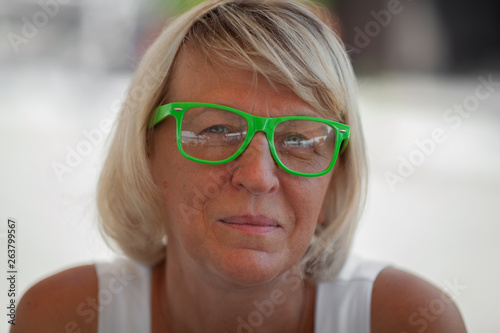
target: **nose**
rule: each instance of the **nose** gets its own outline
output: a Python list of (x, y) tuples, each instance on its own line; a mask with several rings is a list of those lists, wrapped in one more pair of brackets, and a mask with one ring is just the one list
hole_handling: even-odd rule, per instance
[(262, 194), (275, 192), (279, 187), (279, 181), (277, 177), (277, 172), (279, 168), (272, 157), (267, 139), (263, 132), (258, 132), (252, 139), (249, 145), (243, 153), (233, 162), (232, 169), (232, 185), (239, 189), (243, 189), (253, 194)]

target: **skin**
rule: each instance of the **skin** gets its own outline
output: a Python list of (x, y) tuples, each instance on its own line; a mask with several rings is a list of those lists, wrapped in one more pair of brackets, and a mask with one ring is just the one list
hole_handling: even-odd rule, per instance
[[(237, 317), (255, 310), (252, 300), (267, 299), (274, 289), (289, 291), (292, 283), (281, 277), (300, 261), (322, 216), (322, 204), (332, 173), (321, 177), (298, 177), (284, 171), (273, 160), (265, 135), (258, 132), (245, 152), (235, 160), (225, 165), (205, 165), (188, 160), (180, 154), (175, 144), (175, 119), (171, 117), (163, 121), (156, 134), (154, 150), (150, 157), (155, 183), (164, 189), (163, 200), (168, 239), (167, 263), (164, 274), (167, 304), (164, 325), (175, 327), (174, 331), (215, 331), (234, 330)], [(263, 117), (276, 117), (288, 115), (320, 116), (311, 107), (283, 86), (274, 87), (262, 77), (258, 76), (256, 82), (252, 72), (239, 69), (206, 66), (202, 57), (185, 57), (181, 52), (172, 81), (171, 102), (189, 102), (193, 101), (226, 105)], [(293, 300), (277, 308), (272, 320), (267, 321), (261, 326), (262, 331), (276, 332), (277, 328), (289, 327), (289, 332), (296, 332), (300, 324), (301, 313), (307, 292), (305, 284), (300, 284), (299, 288), (290, 292), (287, 298)], [(202, 195), (210, 184), (216, 184), (210, 173), (219, 175), (220, 179), (211, 195)], [(207, 318), (206, 309), (219, 309)], [(265, 224), (264, 228), (256, 226), (256, 219)]]
[[(329, 181), (336, 173), (314, 178), (298, 177), (281, 170), (272, 159), (264, 133), (257, 133), (245, 152), (233, 162), (225, 165), (205, 165), (190, 161), (180, 155), (175, 144), (175, 120), (171, 117), (157, 127), (153, 152), (150, 156), (151, 171), (155, 182), (162, 190), (163, 209), (169, 237), (166, 259), (153, 269), (152, 292), (152, 332), (236, 332), (239, 316), (246, 318), (255, 308), (254, 301), (268, 300), (277, 289), (287, 300), (275, 307), (273, 312), (254, 332), (313, 332), (315, 287), (302, 281), (294, 266), (302, 257), (317, 224), (324, 220), (323, 201)], [(173, 76), (170, 102), (203, 102), (227, 105), (259, 116), (274, 117), (286, 115), (318, 115), (308, 105), (283, 86), (273, 87), (263, 78), (235, 68), (207, 66), (201, 57), (181, 54)], [(425, 331), (421, 320), (417, 326), (408, 319), (416, 312), (442, 297), (441, 291), (418, 277), (389, 267), (379, 275), (374, 283), (371, 308), (371, 332), (378, 333), (424, 332), (428, 333), (467, 332), (456, 305), (451, 300), (437, 316), (422, 311), (427, 317)], [(94, 266), (82, 266), (59, 273), (36, 284), (25, 294), (18, 307), (17, 322), (10, 332), (97, 332), (97, 317), (87, 323), (76, 312), (77, 307), (89, 297), (97, 298), (98, 284)], [(269, 225), (257, 227), (252, 225), (256, 221), (267, 221)], [(67, 327), (73, 321), (78, 329)]]

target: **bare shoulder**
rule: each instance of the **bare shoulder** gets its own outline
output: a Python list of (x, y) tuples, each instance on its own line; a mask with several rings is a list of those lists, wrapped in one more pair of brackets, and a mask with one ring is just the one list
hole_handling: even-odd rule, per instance
[(371, 328), (372, 333), (410, 332), (443, 333), (459, 333), (466, 332), (465, 324), (457, 307), (451, 298), (442, 291), (426, 281), (409, 273), (393, 268), (387, 268), (381, 272), (374, 283), (372, 295)]
[(21, 332), (25, 333), (38, 332), (68, 332), (77, 333), (97, 332), (97, 306), (98, 282), (95, 268), (92, 264), (69, 269), (49, 277), (32, 286), (24, 295), (19, 303), (16, 313), (15, 325), (11, 325), (11, 333)]

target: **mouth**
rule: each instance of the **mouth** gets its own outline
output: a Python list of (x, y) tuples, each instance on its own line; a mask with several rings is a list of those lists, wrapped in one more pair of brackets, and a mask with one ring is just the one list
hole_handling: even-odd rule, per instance
[(228, 217), (224, 217), (218, 221), (231, 228), (242, 231), (246, 233), (255, 234), (263, 234), (272, 232), (277, 230), (281, 228), (281, 227), (277, 221), (268, 217), (262, 216), (232, 216)]

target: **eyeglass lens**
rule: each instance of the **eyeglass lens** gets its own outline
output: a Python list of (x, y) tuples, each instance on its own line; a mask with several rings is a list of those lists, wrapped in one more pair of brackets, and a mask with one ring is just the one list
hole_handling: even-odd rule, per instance
[[(230, 157), (238, 151), (247, 136), (248, 128), (247, 120), (239, 114), (229, 111), (215, 108), (199, 107), (193, 107), (185, 112), (181, 125), (181, 146), (185, 153), (193, 157), (207, 161), (220, 161)], [(286, 167), (294, 171), (304, 173), (314, 173), (324, 171), (331, 163), (335, 149), (335, 129), (327, 124), (311, 120), (289, 120), (279, 123), (276, 127), (274, 133), (274, 144), (278, 158)]]

